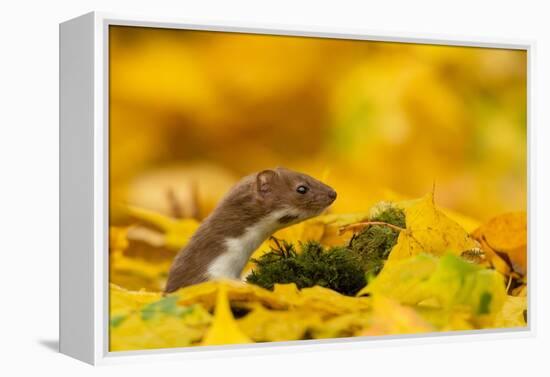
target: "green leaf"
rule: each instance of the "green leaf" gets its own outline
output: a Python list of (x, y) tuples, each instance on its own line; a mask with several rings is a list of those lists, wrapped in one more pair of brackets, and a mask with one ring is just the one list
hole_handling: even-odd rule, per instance
[(468, 262), (457, 256), (449, 254), (440, 258), (424, 254), (416, 256), (395, 262), (388, 262), (379, 275), (358, 294), (364, 294), (381, 295), (395, 299), (402, 303), (413, 305), (422, 305), (426, 303), (446, 311), (465, 311), (475, 317), (488, 316), (492, 317), (502, 309), (506, 295), (505, 284), (502, 276), (497, 271), (484, 268)]

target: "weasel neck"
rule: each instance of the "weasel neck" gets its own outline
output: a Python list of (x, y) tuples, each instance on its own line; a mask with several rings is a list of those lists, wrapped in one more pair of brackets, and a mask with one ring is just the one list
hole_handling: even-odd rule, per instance
[(276, 231), (284, 227), (279, 221), (281, 217), (288, 213), (288, 210), (277, 210), (262, 218), (255, 223), (245, 228), (243, 233), (235, 237), (229, 237), (225, 239), (225, 244), (226, 250), (214, 260), (213, 260), (208, 269), (208, 274), (211, 279), (224, 278), (235, 279), (239, 279), (241, 273), (247, 262), (254, 251), (269, 237)]

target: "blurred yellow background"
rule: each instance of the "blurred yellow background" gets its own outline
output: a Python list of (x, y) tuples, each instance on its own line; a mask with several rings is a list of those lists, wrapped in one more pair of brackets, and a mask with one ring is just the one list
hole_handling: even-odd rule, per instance
[(338, 213), (362, 212), (379, 200), (419, 197), (430, 191), (435, 182), (437, 203), (483, 222), (502, 211), (526, 210), (526, 51), (395, 43), (110, 26), (110, 182), (111, 224), (125, 224), (125, 218), (118, 205), (128, 203), (176, 217), (204, 218), (230, 186), (244, 174), (281, 165), (325, 180), (340, 194), (331, 211)]

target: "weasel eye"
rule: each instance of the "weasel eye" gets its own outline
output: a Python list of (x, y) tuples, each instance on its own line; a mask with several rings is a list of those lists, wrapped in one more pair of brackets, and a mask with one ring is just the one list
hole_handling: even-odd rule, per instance
[(309, 189), (308, 187), (301, 185), (297, 187), (296, 190), (298, 193), (303, 194), (307, 193)]

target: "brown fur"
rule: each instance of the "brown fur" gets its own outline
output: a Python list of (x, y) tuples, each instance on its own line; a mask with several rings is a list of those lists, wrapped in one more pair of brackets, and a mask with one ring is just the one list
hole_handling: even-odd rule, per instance
[[(170, 270), (165, 290), (166, 294), (182, 287), (202, 282), (208, 280), (207, 271), (211, 262), (226, 251), (225, 246), (226, 239), (240, 237), (251, 226), (275, 210), (285, 208), (296, 209), (299, 215), (285, 215), (278, 219), (279, 228), (298, 222), (318, 214), (332, 203), (336, 197), (336, 193), (333, 189), (319, 181), (307, 175), (282, 168), (277, 168), (273, 170), (265, 170), (245, 177), (235, 185), (221, 201), (211, 214), (206, 218), (187, 244), (176, 257)], [(300, 194), (296, 192), (296, 188), (302, 184), (310, 188), (306, 194)]]

